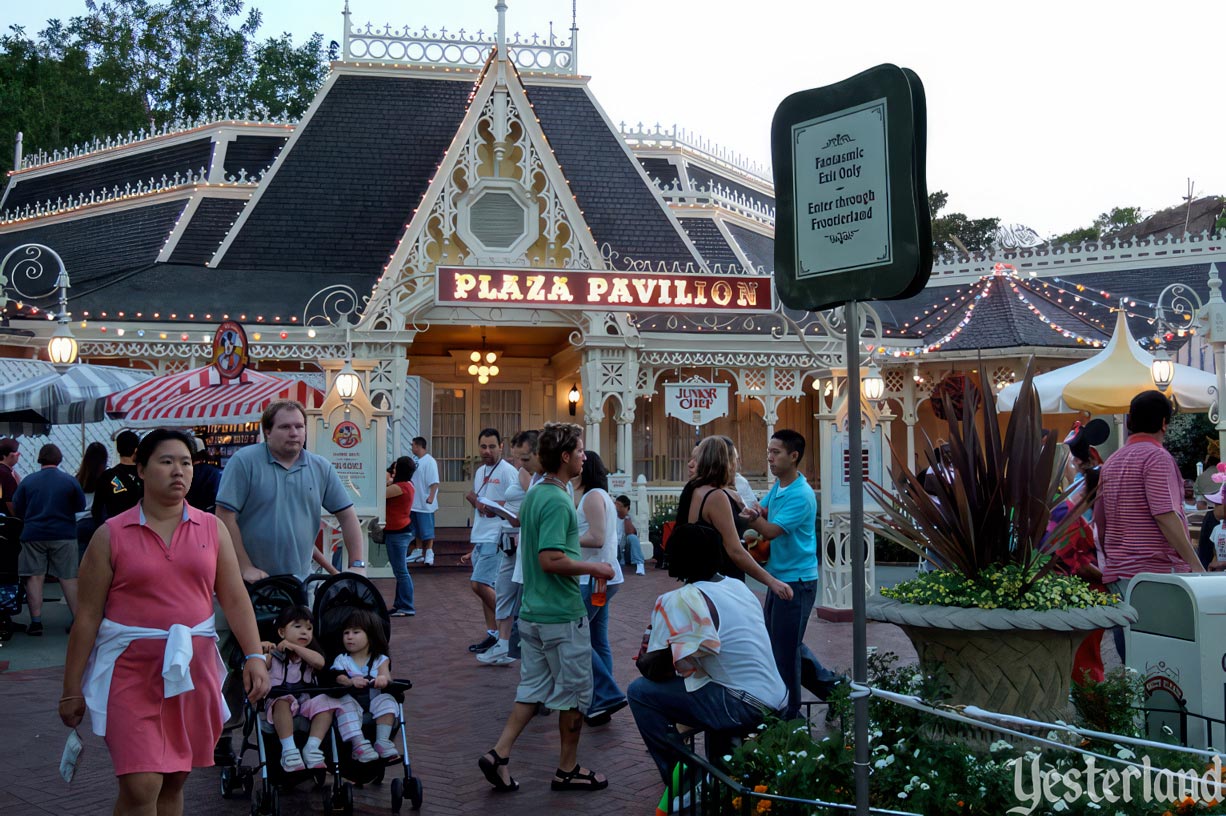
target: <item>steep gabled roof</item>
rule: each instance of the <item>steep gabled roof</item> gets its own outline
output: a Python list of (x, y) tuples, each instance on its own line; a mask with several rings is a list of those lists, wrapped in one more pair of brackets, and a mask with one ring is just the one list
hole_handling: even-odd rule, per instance
[(774, 238), (735, 224), (727, 223), (729, 232), (742, 250), (756, 268), (760, 267), (768, 272), (774, 272)]
[(725, 175), (718, 174), (687, 160), (686, 165), (686, 171), (692, 185), (698, 189), (709, 189), (717, 185), (736, 192), (745, 197), (775, 207), (775, 201), (774, 196), (760, 191), (744, 184), (740, 183)]
[(71, 280), (71, 298), (74, 311), (88, 307), (81, 304), (95, 301), (112, 304), (111, 308), (121, 308), (126, 295), (125, 290), (113, 286), (132, 272), (152, 264), (157, 258), (187, 202), (181, 199), (134, 208), (105, 212), (93, 216), (59, 221), (16, 231), (0, 233), (0, 258), (20, 244), (37, 243), (50, 247), (60, 255)]
[(366, 288), (373, 283), (394, 250), (408, 220), (421, 199), (464, 114), (472, 82), (341, 73), (337, 75), (316, 109), (299, 127), (258, 194), (246, 210), (215, 264), (224, 269), (277, 272), (279, 284), (288, 285), (302, 274), (324, 277), (357, 272), (367, 275)]
[(276, 159), (288, 140), (288, 137), (283, 137), (260, 135), (238, 135), (227, 146), (223, 164), (225, 177), (236, 177), (244, 173), (249, 176), (266, 171)]
[(207, 197), (200, 201), (168, 259), (170, 263), (181, 264), (205, 265), (213, 256), (248, 202), (244, 199)]
[(691, 240), (708, 265), (712, 267), (719, 266), (726, 272), (733, 267), (742, 267), (741, 263), (719, 229), (714, 219), (703, 217), (679, 218), (679, 220)]
[(602, 114), (585, 86), (527, 85), (525, 90), (597, 244), (606, 244), (623, 257), (647, 261), (685, 264), (697, 262), (675, 222), (664, 207), (620, 136)]

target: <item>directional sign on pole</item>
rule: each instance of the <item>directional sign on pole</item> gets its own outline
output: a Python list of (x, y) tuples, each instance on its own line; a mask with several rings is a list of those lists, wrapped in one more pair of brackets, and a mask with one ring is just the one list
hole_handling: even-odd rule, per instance
[[(781, 301), (790, 307), (815, 311), (845, 304), (847, 390), (849, 409), (848, 450), (861, 451), (859, 315), (857, 301), (906, 298), (920, 292), (927, 282), (932, 266), (931, 227), (925, 180), (926, 116), (922, 83), (913, 71), (885, 64), (833, 85), (790, 95), (778, 106), (771, 129), (776, 198), (775, 281)], [(853, 606), (853, 680), (858, 684), (867, 683), (867, 655), (862, 482), (865, 476), (861, 456), (853, 455), (850, 462), (850, 528)], [(858, 692), (854, 696), (854, 770), (856, 814), (869, 813), (868, 699)]]
[(926, 111), (922, 84), (913, 72), (893, 65), (881, 65), (831, 86), (798, 92), (786, 98), (777, 109), (772, 127), (772, 146), (777, 209), (775, 251), (775, 281), (782, 302), (796, 309), (819, 310), (855, 300), (898, 299), (916, 294), (927, 282), (932, 263), (931, 230), (925, 179)]

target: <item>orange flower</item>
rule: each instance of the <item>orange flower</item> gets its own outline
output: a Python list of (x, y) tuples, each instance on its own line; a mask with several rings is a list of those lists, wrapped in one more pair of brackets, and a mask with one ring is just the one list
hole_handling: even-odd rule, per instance
[(754, 790), (755, 793), (764, 793), (768, 792), (768, 786), (764, 784), (758, 784), (760, 785), (755, 785)]
[(772, 802), (769, 800), (763, 800), (757, 803), (756, 813), (761, 814), (765, 814), (770, 812)]
[(741, 797), (737, 796), (739, 797), (734, 797), (731, 801), (733, 808), (740, 811), (742, 801)]
[(962, 800), (958, 800), (956, 805), (960, 808), (964, 807), (964, 801)]

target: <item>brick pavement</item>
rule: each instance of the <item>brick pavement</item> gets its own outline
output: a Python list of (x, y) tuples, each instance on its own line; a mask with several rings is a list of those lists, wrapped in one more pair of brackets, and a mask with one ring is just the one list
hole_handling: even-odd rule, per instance
[[(498, 812), (503, 816), (573, 812), (579, 807), (594, 808), (610, 816), (650, 813), (661, 792), (658, 779), (627, 710), (619, 713), (608, 727), (585, 729), (580, 747), (581, 761), (609, 775), (611, 788), (599, 794), (551, 793), (548, 783), (557, 760), (556, 716), (536, 718), (518, 742), (511, 767), (522, 788), (515, 794), (494, 795), (475, 765), (479, 755), (495, 742), (510, 707), (518, 669), (479, 666), (465, 649), (482, 631), (475, 598), (469, 590), (466, 574), (458, 570), (415, 568), (417, 617), (393, 619), (393, 673), (411, 678), (414, 684), (406, 703), (410, 751), (415, 774), (423, 780), (425, 794), (422, 815)], [(0, 673), (0, 709), (5, 715), (0, 732), (0, 813), (84, 815), (108, 813), (117, 789), (103, 742), (82, 728), (86, 747), (76, 781), (69, 788), (58, 778), (58, 761), (65, 733), (56, 716), (61, 667)], [(655, 596), (676, 586), (664, 573), (650, 568), (646, 577), (628, 575), (626, 585), (611, 603), (610, 637), (616, 660), (615, 676), (623, 687), (638, 675), (632, 663)], [(194, 771), (187, 785), (187, 814), (236, 816), (248, 812), (248, 802), (221, 800), (215, 769)], [(851, 658), (851, 625), (826, 623), (813, 619), (806, 641), (829, 666), (847, 667)], [(869, 643), (914, 660), (914, 653), (899, 630), (889, 625), (869, 625)], [(356, 791), (357, 813), (387, 812), (390, 800), (386, 784)], [(320, 795), (304, 787), (283, 799), (283, 814), (322, 812)], [(17, 635), (5, 657), (18, 655), (23, 635)], [(379, 580), (380, 589), (390, 598), (391, 580)]]

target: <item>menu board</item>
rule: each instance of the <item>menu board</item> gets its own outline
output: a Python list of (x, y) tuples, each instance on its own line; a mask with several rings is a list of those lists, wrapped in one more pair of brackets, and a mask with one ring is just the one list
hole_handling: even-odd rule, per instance
[(244, 423), (200, 426), (193, 428), (192, 433), (198, 438), (203, 440), (206, 447), (206, 461), (223, 469), (230, 459), (238, 450), (261, 441), (259, 422)]

